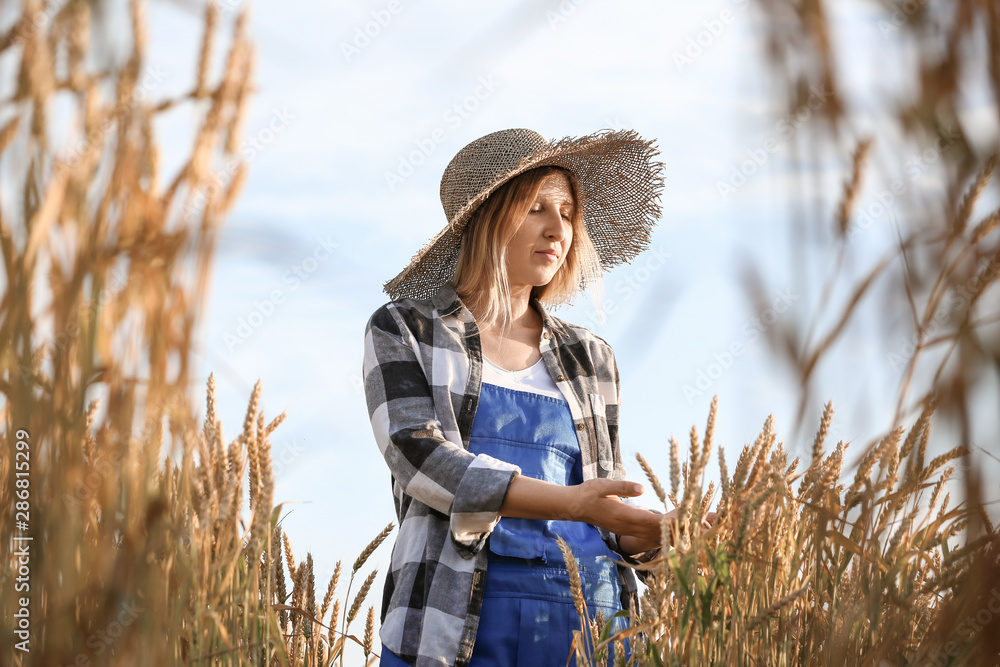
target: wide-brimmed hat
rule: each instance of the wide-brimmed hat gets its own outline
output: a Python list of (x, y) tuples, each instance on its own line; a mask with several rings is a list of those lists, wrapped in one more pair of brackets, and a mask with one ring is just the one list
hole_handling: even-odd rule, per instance
[(392, 298), (429, 298), (444, 284), (454, 278), (460, 243), (466, 225), (478, 207), (498, 188), (512, 178), (530, 169), (552, 165), (569, 169), (578, 181), (584, 223), (597, 252), (603, 270), (631, 260), (648, 246), (651, 231), (660, 216), (659, 199), (663, 188), (662, 163), (654, 160), (659, 153), (652, 141), (644, 140), (633, 130), (604, 130), (581, 137), (567, 137), (551, 142), (530, 129), (508, 129), (483, 136), (463, 147), (447, 166), (441, 179), (440, 198), (448, 221), (447, 226), (426, 244), (397, 276), (384, 284), (383, 289)]

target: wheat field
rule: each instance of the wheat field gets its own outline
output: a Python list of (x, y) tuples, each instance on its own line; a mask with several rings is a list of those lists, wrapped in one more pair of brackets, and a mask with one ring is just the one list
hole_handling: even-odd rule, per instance
[[(27, 0), (12, 27), (0, 37), (0, 54), (13, 54), (18, 67), (0, 122), (0, 164), (16, 195), (0, 209), (4, 293), (0, 304), (1, 436), (0, 501), (8, 509), (0, 523), (0, 665), (344, 665), (347, 647), (358, 647), (366, 664), (377, 664), (377, 621), (369, 597), (379, 575), (370, 560), (395, 527), (372, 527), (373, 540), (348, 566), (339, 561), (329, 582), (316, 581), (312, 553), (296, 555), (275, 496), (271, 438), (287, 415), (265, 418), (263, 384), (257, 382), (235, 437), (228, 439), (216, 412), (216, 380), (191, 377), (193, 341), (209, 285), (217, 238), (248, 177), (245, 163), (223, 182), (215, 174), (236, 155), (255, 87), (256, 53), (245, 11), (239, 15), (218, 76), (209, 65), (220, 43), (220, 8), (205, 4), (198, 63), (187, 94), (162, 97), (146, 57), (148, 27), (144, 2), (130, 2), (130, 43), (120, 68), (95, 57), (92, 4), (81, 0), (49, 5)], [(677, 509), (677, 521), (664, 521), (663, 534), (673, 545), (640, 571), (646, 585), (626, 636), (611, 636), (605, 619), (589, 620), (580, 594), (575, 664), (660, 665), (991, 665), (1000, 653), (1000, 543), (987, 510), (997, 485), (977, 475), (976, 457), (992, 455), (962, 436), (977, 416), (968, 397), (978, 389), (970, 369), (1000, 365), (988, 339), (998, 318), (996, 285), (1000, 272), (999, 211), (977, 216), (976, 203), (994, 180), (997, 154), (979, 156), (965, 140), (946, 159), (954, 161), (945, 217), (902, 229), (898, 246), (850, 287), (846, 306), (799, 341), (775, 340), (803, 382), (800, 417), (818, 404), (815, 371), (877, 279), (896, 261), (908, 266), (902, 285), (917, 331), (892, 429), (863, 443), (828, 442), (835, 407), (827, 402), (813, 438), (786, 446), (772, 417), (733, 459), (714, 438), (718, 402), (713, 400), (703, 433), (692, 427), (688, 443), (662, 442), (671, 463), (662, 480), (641, 454), (636, 458), (666, 511)], [(803, 75), (783, 68), (793, 52), (812, 66), (806, 74), (837, 88), (822, 2), (760, 2), (775, 72), (792, 108), (802, 103)], [(981, 65), (957, 49), (944, 65), (919, 64), (927, 87), (920, 107), (900, 111), (898, 121), (916, 134), (938, 126), (931, 112), (955, 104), (954, 70)], [(831, 230), (842, 267), (873, 139), (856, 140)], [(176, 173), (162, 173), (154, 120), (178, 108), (197, 111), (183, 165)], [(997, 44), (1000, 22), (996, 10), (956, 2), (960, 29), (971, 30), (973, 13)], [(49, 108), (56, 98), (72, 105), (69, 143), (51, 141)], [(931, 427), (940, 421), (959, 426), (954, 444), (940, 456), (929, 455)], [(831, 129), (844, 122), (847, 107), (835, 92), (822, 112)], [(942, 327), (937, 317), (944, 298), (962, 289), (963, 305)], [(933, 20), (920, 10), (903, 27), (917, 32)], [(943, 348), (930, 373), (917, 372), (920, 360)], [(718, 466), (720, 484), (705, 483), (709, 466)], [(718, 515), (710, 529), (700, 519), (711, 510)], [(806, 460), (788, 458), (801, 447), (810, 452)], [(573, 552), (561, 544), (571, 572)], [(1000, 91), (996, 66), (989, 85)]]
[[(212, 77), (209, 66), (220, 32), (218, 6), (206, 4), (199, 64), (188, 93), (172, 99), (157, 96), (155, 72), (146, 61), (147, 27), (144, 2), (130, 3), (132, 49), (121, 68), (84, 67), (93, 42), (91, 3), (73, 0), (54, 8), (27, 1), (18, 21), (0, 39), (0, 52), (17, 52), (20, 66), (0, 138), (5, 169), (15, 165), (21, 195), (17, 210), (5, 207), (0, 229), (5, 286), (1, 309), (3, 455), (0, 459), (0, 501), (12, 510), (0, 521), (2, 664), (35, 665), (328, 664), (341, 655), (345, 635), (372, 653), (374, 609), (362, 609), (376, 573), (362, 573), (369, 555), (388, 536), (388, 527), (355, 562), (346, 583), (334, 576), (318, 606), (310, 553), (296, 563), (291, 540), (280, 525), (282, 505), (274, 503), (270, 436), (286, 416), (266, 420), (258, 381), (237, 437), (227, 441), (215, 412), (215, 378), (209, 377), (203, 423), (190, 399), (192, 338), (207, 286), (217, 234), (247, 178), (244, 163), (227, 183), (213, 177), (220, 164), (235, 157), (254, 84), (255, 48), (247, 32), (246, 12), (238, 17), (221, 76)], [(162, 174), (153, 119), (180, 106), (200, 111), (186, 162), (176, 174)], [(56, 145), (50, 138), (46, 113), (57, 96), (75, 106), (72, 140)], [(351, 630), (365, 622), (360, 640)]]

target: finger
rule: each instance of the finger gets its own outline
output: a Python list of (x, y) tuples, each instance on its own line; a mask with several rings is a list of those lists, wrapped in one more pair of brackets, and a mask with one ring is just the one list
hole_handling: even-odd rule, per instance
[(600, 495), (611, 497), (632, 497), (641, 495), (643, 492), (643, 488), (641, 484), (624, 480), (613, 480), (605, 478), (600, 478), (584, 483), (591, 485), (594, 490)]
[(611, 492), (615, 495), (626, 497), (634, 497), (642, 495), (643, 491), (642, 485), (638, 483), (623, 480), (614, 482), (616, 491)]
[(642, 531), (642, 534), (652, 534), (659, 535), (661, 523), (661, 515), (651, 511), (639, 508), (627, 508), (624, 513), (623, 518), (633, 526), (635, 531)]

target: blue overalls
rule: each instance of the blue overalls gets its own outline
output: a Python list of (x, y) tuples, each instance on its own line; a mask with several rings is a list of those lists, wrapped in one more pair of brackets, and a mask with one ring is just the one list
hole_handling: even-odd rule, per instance
[[(479, 627), (469, 667), (553, 667), (567, 664), (574, 631), (582, 627), (572, 599), (568, 572), (555, 538), (558, 534), (568, 543), (577, 561), (588, 612), (593, 619), (600, 610), (607, 621), (621, 609), (621, 579), (613, 559), (618, 557), (607, 546), (594, 526), (581, 522), (502, 517), (488, 539), (489, 556)], [(567, 401), (483, 382), (468, 449), (474, 454), (485, 453), (520, 467), (524, 475), (561, 485), (573, 485), (583, 483), (580, 447)], [(381, 666), (390, 667), (406, 664), (383, 647)], [(628, 627), (627, 618), (616, 618), (612, 635)], [(614, 654), (609, 654), (608, 665), (613, 664)]]
[[(608, 621), (621, 607), (621, 579), (612, 557), (616, 558), (593, 525), (575, 521), (536, 520), (503, 517), (488, 539), (489, 557), (479, 628), (470, 667), (566, 665), (574, 632), (582, 627), (572, 599), (568, 571), (555, 537), (560, 535), (571, 548), (578, 563), (588, 613), (594, 618), (599, 610)], [(483, 383), (470, 439), (469, 452), (487, 454), (520, 466), (524, 475), (566, 486), (583, 483), (579, 441), (566, 400)], [(625, 618), (614, 619), (616, 632), (628, 626)]]

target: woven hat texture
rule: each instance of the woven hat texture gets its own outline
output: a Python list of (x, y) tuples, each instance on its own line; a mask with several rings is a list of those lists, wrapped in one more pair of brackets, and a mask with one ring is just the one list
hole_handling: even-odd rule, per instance
[(478, 207), (503, 183), (531, 168), (553, 165), (569, 169), (578, 180), (584, 222), (605, 271), (638, 255), (648, 246), (651, 232), (661, 213), (659, 199), (663, 188), (662, 163), (654, 160), (659, 153), (652, 141), (644, 140), (633, 130), (605, 130), (581, 137), (567, 137), (551, 142), (530, 129), (509, 129), (492, 133), (475, 140), (460, 150), (445, 169), (440, 185), (440, 198), (448, 222), (445, 228), (427, 243), (398, 275), (384, 284), (383, 289), (393, 300), (401, 298), (428, 298), (454, 277), (461, 237), (466, 225)]

